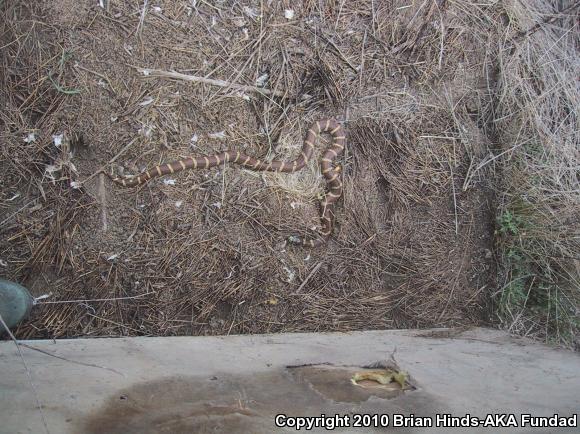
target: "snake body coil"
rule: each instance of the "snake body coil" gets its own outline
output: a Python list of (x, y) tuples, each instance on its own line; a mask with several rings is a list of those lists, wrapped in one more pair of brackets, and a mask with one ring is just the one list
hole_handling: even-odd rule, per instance
[(129, 178), (109, 176), (113, 182), (126, 187), (132, 187), (146, 182), (155, 177), (179, 172), (188, 169), (208, 169), (226, 163), (234, 163), (255, 171), (265, 171), (291, 173), (301, 170), (307, 163), (311, 157), (314, 149), (314, 143), (321, 132), (328, 132), (333, 137), (333, 143), (324, 153), (321, 159), (321, 166), (322, 174), (326, 179), (328, 188), (324, 198), (320, 201), (322, 230), (316, 238), (305, 238), (298, 236), (293, 236), (288, 239), (292, 243), (312, 247), (316, 247), (324, 243), (332, 232), (333, 222), (333, 208), (334, 204), (342, 194), (342, 183), (339, 177), (339, 169), (333, 166), (334, 160), (343, 152), (346, 145), (346, 138), (344, 130), (340, 124), (334, 119), (324, 119), (314, 123), (308, 131), (299, 157), (292, 161), (274, 160), (270, 162), (265, 162), (237, 151), (226, 151), (210, 156), (189, 157), (153, 167), (138, 175)]

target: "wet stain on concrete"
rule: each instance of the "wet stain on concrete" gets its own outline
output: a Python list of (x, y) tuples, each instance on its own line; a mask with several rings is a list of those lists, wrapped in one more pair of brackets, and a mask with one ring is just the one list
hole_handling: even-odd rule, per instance
[[(247, 433), (297, 432), (292, 428), (277, 428), (274, 424), (275, 415), (282, 413), (291, 416), (312, 416), (359, 413), (372, 414), (412, 413), (427, 416), (446, 408), (433, 404), (437, 401), (423, 391), (418, 390), (409, 392), (382, 390), (369, 390), (355, 386), (350, 381), (352, 372), (362, 369), (358, 367), (351, 368), (316, 365), (307, 367), (297, 367), (243, 376), (219, 375), (205, 378), (173, 376), (137, 384), (120, 390), (112, 396), (93, 414), (80, 420), (75, 420), (79, 432), (94, 433), (208, 433), (212, 432)], [(311, 432), (327, 432), (323, 428)], [(383, 430), (364, 432), (379, 432)]]
[(209, 432), (213, 430), (225, 431), (229, 424), (248, 428), (252, 426), (252, 419), (256, 417), (256, 413), (247, 409), (226, 395), (220, 400), (220, 393), (225, 392), (218, 384), (210, 385), (202, 380), (193, 380), (186, 378), (174, 377), (139, 384), (127, 389), (120, 390), (118, 394), (109, 398), (102, 409), (83, 424), (83, 428), (79, 430), (91, 433), (103, 432), (108, 433), (173, 432)]

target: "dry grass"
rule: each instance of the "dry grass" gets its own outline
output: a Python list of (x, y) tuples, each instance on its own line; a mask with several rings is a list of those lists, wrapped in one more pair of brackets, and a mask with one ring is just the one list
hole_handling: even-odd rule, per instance
[[(580, 293), (580, 235), (579, 228), (580, 202), (580, 185), (578, 174), (580, 163), (580, 145), (579, 126), (580, 88), (577, 78), (580, 71), (577, 2), (563, 2), (557, 7), (550, 2), (531, 1), (524, 7), (515, 2), (506, 4), (506, 14), (510, 22), (498, 59), (499, 73), (492, 130), (502, 145), (496, 161), (501, 174), (499, 185), (498, 235), (503, 273), (497, 297), (500, 317), (511, 331), (573, 346), (578, 344)], [(561, 8), (565, 13), (556, 13)]]
[[(564, 89), (553, 72), (533, 115), (527, 102), (533, 85), (524, 75), (544, 27), (525, 37), (513, 11), (534, 11), (533, 7), (495, 2), (484, 4), (465, 0), (404, 2), (400, 1), (250, 2), (230, 4), (198, 2), (111, 2), (108, 12), (89, 2), (54, 0), (27, 4), (2, 1), (2, 93), (1, 216), (3, 274), (30, 287), (36, 295), (51, 292), (50, 303), (39, 305), (29, 323), (17, 329), (17, 337), (212, 334), (339, 330), (470, 325), (489, 320), (490, 294), (514, 277), (507, 271), (505, 283), (496, 283), (493, 241), (496, 196), (503, 216), (517, 185), (514, 166), (530, 137), (558, 139), (558, 132), (544, 122), (551, 91)], [(96, 173), (102, 168), (128, 174), (181, 155), (237, 149), (265, 158), (294, 157), (312, 120), (334, 115), (346, 125), (350, 144), (342, 162), (345, 192), (337, 211), (337, 228), (328, 246), (312, 251), (285, 246), (284, 237), (297, 232), (307, 233), (318, 224), (317, 199), (324, 187), (315, 164), (294, 175), (258, 174), (234, 168), (178, 174), (173, 186), (160, 179), (140, 188), (124, 190), (100, 181)], [(142, 69), (171, 71), (223, 81), (217, 86), (143, 74)], [(557, 71), (562, 57), (554, 51), (535, 62)], [(563, 127), (570, 152), (575, 150), (571, 114)], [(560, 192), (577, 189), (571, 171), (565, 184), (548, 186)], [(550, 161), (550, 177), (556, 167), (578, 167), (575, 161)], [(261, 80), (271, 94), (253, 92)], [(296, 10), (294, 19), (283, 18), (286, 7)], [(52, 137), (64, 133), (63, 145), (56, 147)], [(526, 170), (545, 166), (527, 159)], [(560, 234), (559, 244), (573, 250)], [(23, 141), (32, 132), (36, 140)]]

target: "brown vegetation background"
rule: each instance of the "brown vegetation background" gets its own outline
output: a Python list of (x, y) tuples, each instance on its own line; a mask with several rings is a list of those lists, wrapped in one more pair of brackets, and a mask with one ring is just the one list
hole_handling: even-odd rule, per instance
[[(560, 41), (577, 33), (571, 18), (549, 2), (395, 1), (212, 2), (162, 1), (93, 1), (54, 0), (31, 2), (1, 2), (2, 87), (0, 196), (1, 274), (30, 288), (39, 301), (30, 320), (16, 331), (19, 338), (140, 335), (188, 335), (460, 326), (500, 321), (523, 333), (538, 332), (550, 324), (544, 315), (522, 326), (520, 311), (495, 314), (492, 305), (511, 283), (523, 280), (514, 274), (506, 246), (525, 232), (517, 222), (518, 236), (506, 228), (505, 211), (514, 212), (512, 186), (523, 185), (511, 171), (518, 151), (532, 152), (521, 141), (543, 136), (518, 105), (527, 100), (521, 86), (535, 86), (521, 75), (533, 57), (530, 48), (551, 44), (547, 31)], [(98, 170), (129, 175), (171, 159), (235, 149), (266, 159), (296, 157), (310, 123), (330, 115), (346, 127), (349, 147), (341, 163), (345, 192), (336, 209), (336, 231), (326, 246), (313, 250), (286, 245), (288, 235), (311, 233), (319, 223), (317, 202), (324, 189), (316, 160), (297, 174), (258, 174), (235, 167), (183, 172), (129, 190), (110, 183)], [(224, 86), (170, 79), (161, 70), (226, 81)], [(564, 242), (569, 256), (560, 265), (573, 285), (575, 245)], [(567, 139), (568, 167), (577, 167), (577, 136)], [(564, 191), (577, 189), (577, 177), (570, 172)], [(264, 87), (274, 94), (238, 89), (235, 85)], [(574, 218), (575, 199), (568, 196), (566, 218)], [(544, 84), (541, 68), (534, 64), (528, 73)], [(549, 98), (554, 89), (540, 88), (534, 99)], [(557, 52), (536, 56), (542, 66)], [(317, 146), (319, 154), (328, 143), (324, 137)]]

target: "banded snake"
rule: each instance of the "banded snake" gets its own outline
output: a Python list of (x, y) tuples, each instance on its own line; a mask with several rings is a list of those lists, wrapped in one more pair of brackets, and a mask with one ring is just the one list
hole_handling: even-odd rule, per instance
[(311, 238), (296, 236), (289, 237), (289, 242), (309, 247), (317, 247), (325, 243), (332, 232), (333, 226), (333, 206), (342, 194), (342, 183), (339, 176), (340, 167), (333, 167), (334, 160), (343, 153), (346, 143), (346, 136), (343, 128), (335, 119), (323, 119), (312, 124), (307, 133), (300, 156), (292, 161), (275, 160), (266, 162), (233, 150), (223, 152), (209, 156), (189, 157), (156, 166), (132, 177), (114, 177), (104, 172), (114, 183), (127, 187), (132, 187), (142, 184), (155, 177), (176, 173), (188, 169), (207, 169), (218, 166), (223, 163), (234, 163), (254, 171), (266, 171), (288, 173), (293, 173), (302, 169), (310, 159), (314, 150), (314, 144), (320, 133), (327, 132), (332, 136), (333, 142), (330, 147), (326, 149), (321, 159), (321, 169), (327, 183), (327, 190), (324, 197), (320, 202), (320, 215), (322, 228), (319, 232), (319, 236)]

